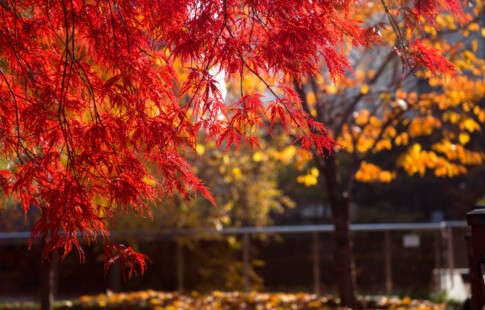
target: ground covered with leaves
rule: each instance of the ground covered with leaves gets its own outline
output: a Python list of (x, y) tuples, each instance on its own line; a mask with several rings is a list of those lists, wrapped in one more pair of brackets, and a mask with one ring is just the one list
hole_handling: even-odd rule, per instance
[[(89, 296), (83, 296), (78, 299), (56, 302), (55, 309), (105, 309), (136, 310), (140, 309), (161, 310), (194, 309), (228, 309), (232, 310), (241, 309), (261, 310), (266, 309), (346, 309), (339, 306), (339, 301), (336, 297), (302, 293), (291, 294), (283, 293), (259, 293), (225, 292), (215, 291), (209, 294), (202, 294), (195, 292), (186, 294), (159, 292), (148, 290), (139, 292), (119, 293), (112, 293)], [(359, 297), (359, 305), (361, 309), (418, 309), (423, 310), (446, 309), (454, 309), (451, 305), (444, 303), (437, 304), (424, 300), (412, 300), (407, 297), (401, 299), (384, 297)], [(37, 309), (39, 304), (31, 303), (11, 303), (0, 305), (0, 309)]]

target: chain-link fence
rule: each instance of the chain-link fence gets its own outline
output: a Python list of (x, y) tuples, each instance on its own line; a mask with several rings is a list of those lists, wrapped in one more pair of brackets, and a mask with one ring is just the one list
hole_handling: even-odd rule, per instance
[[(61, 262), (53, 260), (56, 296), (74, 296), (99, 293), (110, 289), (115, 291), (151, 289), (168, 291), (181, 290), (188, 291), (229, 290), (304, 291), (324, 293), (336, 292), (332, 230), (332, 225), (312, 225), (308, 226), (290, 226), (231, 228), (220, 230), (184, 230), (167, 232), (157, 231), (136, 231), (112, 232), (112, 239), (129, 245), (149, 256), (151, 262), (146, 273), (124, 281), (118, 265), (106, 274), (103, 269), (103, 250), (100, 244), (85, 245), (85, 262), (80, 265), (78, 256), (73, 253)], [(397, 224), (357, 224), (351, 226), (354, 249), (357, 288), (361, 294), (399, 294), (417, 297), (428, 297), (431, 292), (446, 291), (454, 297), (459, 298), (460, 294), (466, 294), (467, 252), (465, 238), (468, 229), (465, 222), (456, 222)], [(28, 252), (27, 247), (29, 233), (0, 233), (0, 297), (21, 298), (36, 296), (41, 282), (41, 250), (39, 245), (34, 245)]]

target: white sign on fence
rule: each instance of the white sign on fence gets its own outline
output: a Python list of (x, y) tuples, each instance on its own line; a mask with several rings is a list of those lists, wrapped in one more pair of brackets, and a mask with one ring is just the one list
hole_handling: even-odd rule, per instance
[(404, 235), (403, 238), (403, 246), (407, 248), (416, 248), (420, 246), (420, 237), (419, 235), (411, 234), (409, 235)]

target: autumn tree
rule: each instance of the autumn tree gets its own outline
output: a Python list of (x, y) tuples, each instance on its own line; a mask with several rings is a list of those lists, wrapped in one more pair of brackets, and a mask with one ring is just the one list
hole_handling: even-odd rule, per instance
[[(138, 264), (144, 269), (144, 257), (126, 247), (110, 243), (108, 229), (118, 210), (131, 209), (141, 214), (148, 214), (147, 202), (178, 193), (184, 198), (199, 192), (213, 202), (213, 197), (203, 183), (194, 174), (184, 155), (194, 151), (200, 131), (220, 147), (245, 144), (258, 147), (254, 128), (262, 126), (265, 118), (272, 124), (279, 119), (302, 147), (324, 156), (330, 153), (334, 144), (321, 123), (316, 122), (301, 108), (299, 96), (290, 88), (290, 81), (304, 82), (307, 76), (319, 75), (320, 60), (324, 60), (330, 76), (338, 81), (351, 67), (347, 53), (351, 47), (360, 50), (373, 46), (380, 41), (379, 30), (386, 21), (364, 25), (356, 10), (373, 9), (363, 2), (346, 0), (340, 1), (243, 1), (237, 0), (91, 1), (73, 0), (39, 1), (0, 1), (0, 30), (0, 141), (5, 164), (0, 171), (0, 185), (5, 195), (10, 195), (27, 210), (32, 206), (39, 208), (42, 214), (31, 235), (46, 238), (45, 254), (53, 250), (64, 256), (74, 247), (83, 254), (76, 234), (80, 233), (89, 240), (99, 237), (105, 245), (107, 267), (117, 258), (131, 268)], [(406, 18), (408, 29), (419, 31), (446, 10), (461, 16), (460, 2), (452, 0), (416, 1), (387, 1), (390, 10), (397, 6)], [(229, 106), (223, 100), (214, 77), (221, 72), (228, 79), (248, 74), (260, 79), (270, 75), (278, 79), (278, 87), (267, 86), (272, 94), (269, 103), (263, 105), (261, 96), (241, 90), (241, 98)], [(402, 38), (389, 48), (401, 54), (407, 67), (425, 65), (433, 71), (451, 72), (454, 68), (432, 47), (413, 35), (405, 46)], [(178, 76), (173, 64), (177, 60), (191, 71), (187, 76)], [(155, 180), (149, 167), (163, 178)]]
[[(333, 155), (324, 157), (313, 152), (313, 161), (309, 163), (306, 174), (300, 176), (299, 181), (310, 186), (321, 186), (326, 190), (332, 213), (332, 219), (335, 226), (334, 250), (338, 290), (345, 305), (355, 307), (355, 285), (351, 235), (349, 231), (350, 218), (349, 209), (355, 182), (391, 182), (400, 169), (411, 175), (431, 173), (438, 177), (453, 177), (467, 172), (467, 166), (483, 164), (485, 153), (474, 145), (469, 144), (470, 139), (480, 131), (485, 121), (485, 111), (483, 71), (485, 61), (476, 56), (477, 47), (483, 44), (483, 31), (477, 22), (482, 13), (483, 4), (478, 0), (463, 19), (458, 20), (452, 15), (437, 16), (433, 23), (416, 28), (407, 28), (410, 19), (419, 20), (413, 13), (421, 7), (417, 6), (411, 12), (400, 6), (384, 1), (366, 2), (370, 10), (360, 11), (367, 20), (392, 20), (391, 25), (376, 24), (373, 31), (378, 32), (382, 46), (404, 46), (405, 50), (395, 51), (379, 47), (362, 55), (357, 55), (352, 63), (355, 73), (354, 77), (334, 82), (322, 64), (323, 78), (309, 78), (305, 84), (294, 83), (301, 98), (303, 108), (314, 121), (325, 124), (329, 135), (338, 142)], [(418, 50), (412, 50), (412, 38), (423, 35), (425, 39), (413, 47), (417, 49), (426, 46), (440, 49), (446, 53), (448, 59), (432, 63), (431, 69), (458, 68), (450, 77), (442, 76), (434, 70), (423, 70), (412, 65), (403, 71), (402, 62), (406, 63), (411, 54), (420, 58)], [(402, 150), (393, 169), (385, 169), (377, 162), (372, 162), (377, 153), (385, 154), (391, 151)], [(346, 167), (341, 167), (343, 161), (347, 163)], [(319, 177), (322, 182), (316, 185)]]

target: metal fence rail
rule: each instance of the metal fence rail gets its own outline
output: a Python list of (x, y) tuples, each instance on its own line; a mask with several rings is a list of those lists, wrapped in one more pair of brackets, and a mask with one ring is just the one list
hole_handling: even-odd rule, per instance
[[(109, 235), (116, 238), (129, 236), (153, 238), (154, 237), (165, 237), (184, 236), (210, 234), (245, 234), (268, 233), (279, 233), (277, 234), (291, 233), (333, 232), (334, 225), (294, 225), (292, 226), (276, 226), (254, 227), (230, 227), (219, 229), (212, 228), (196, 229), (153, 230), (139, 230), (111, 231)], [(350, 231), (355, 232), (392, 231), (435, 230), (443, 230), (449, 228), (467, 227), (466, 221), (441, 221), (443, 222), (425, 223), (389, 223), (367, 224), (350, 224)], [(0, 240), (19, 239), (30, 239), (31, 232), (0, 232)], [(82, 238), (82, 233), (77, 235)]]

